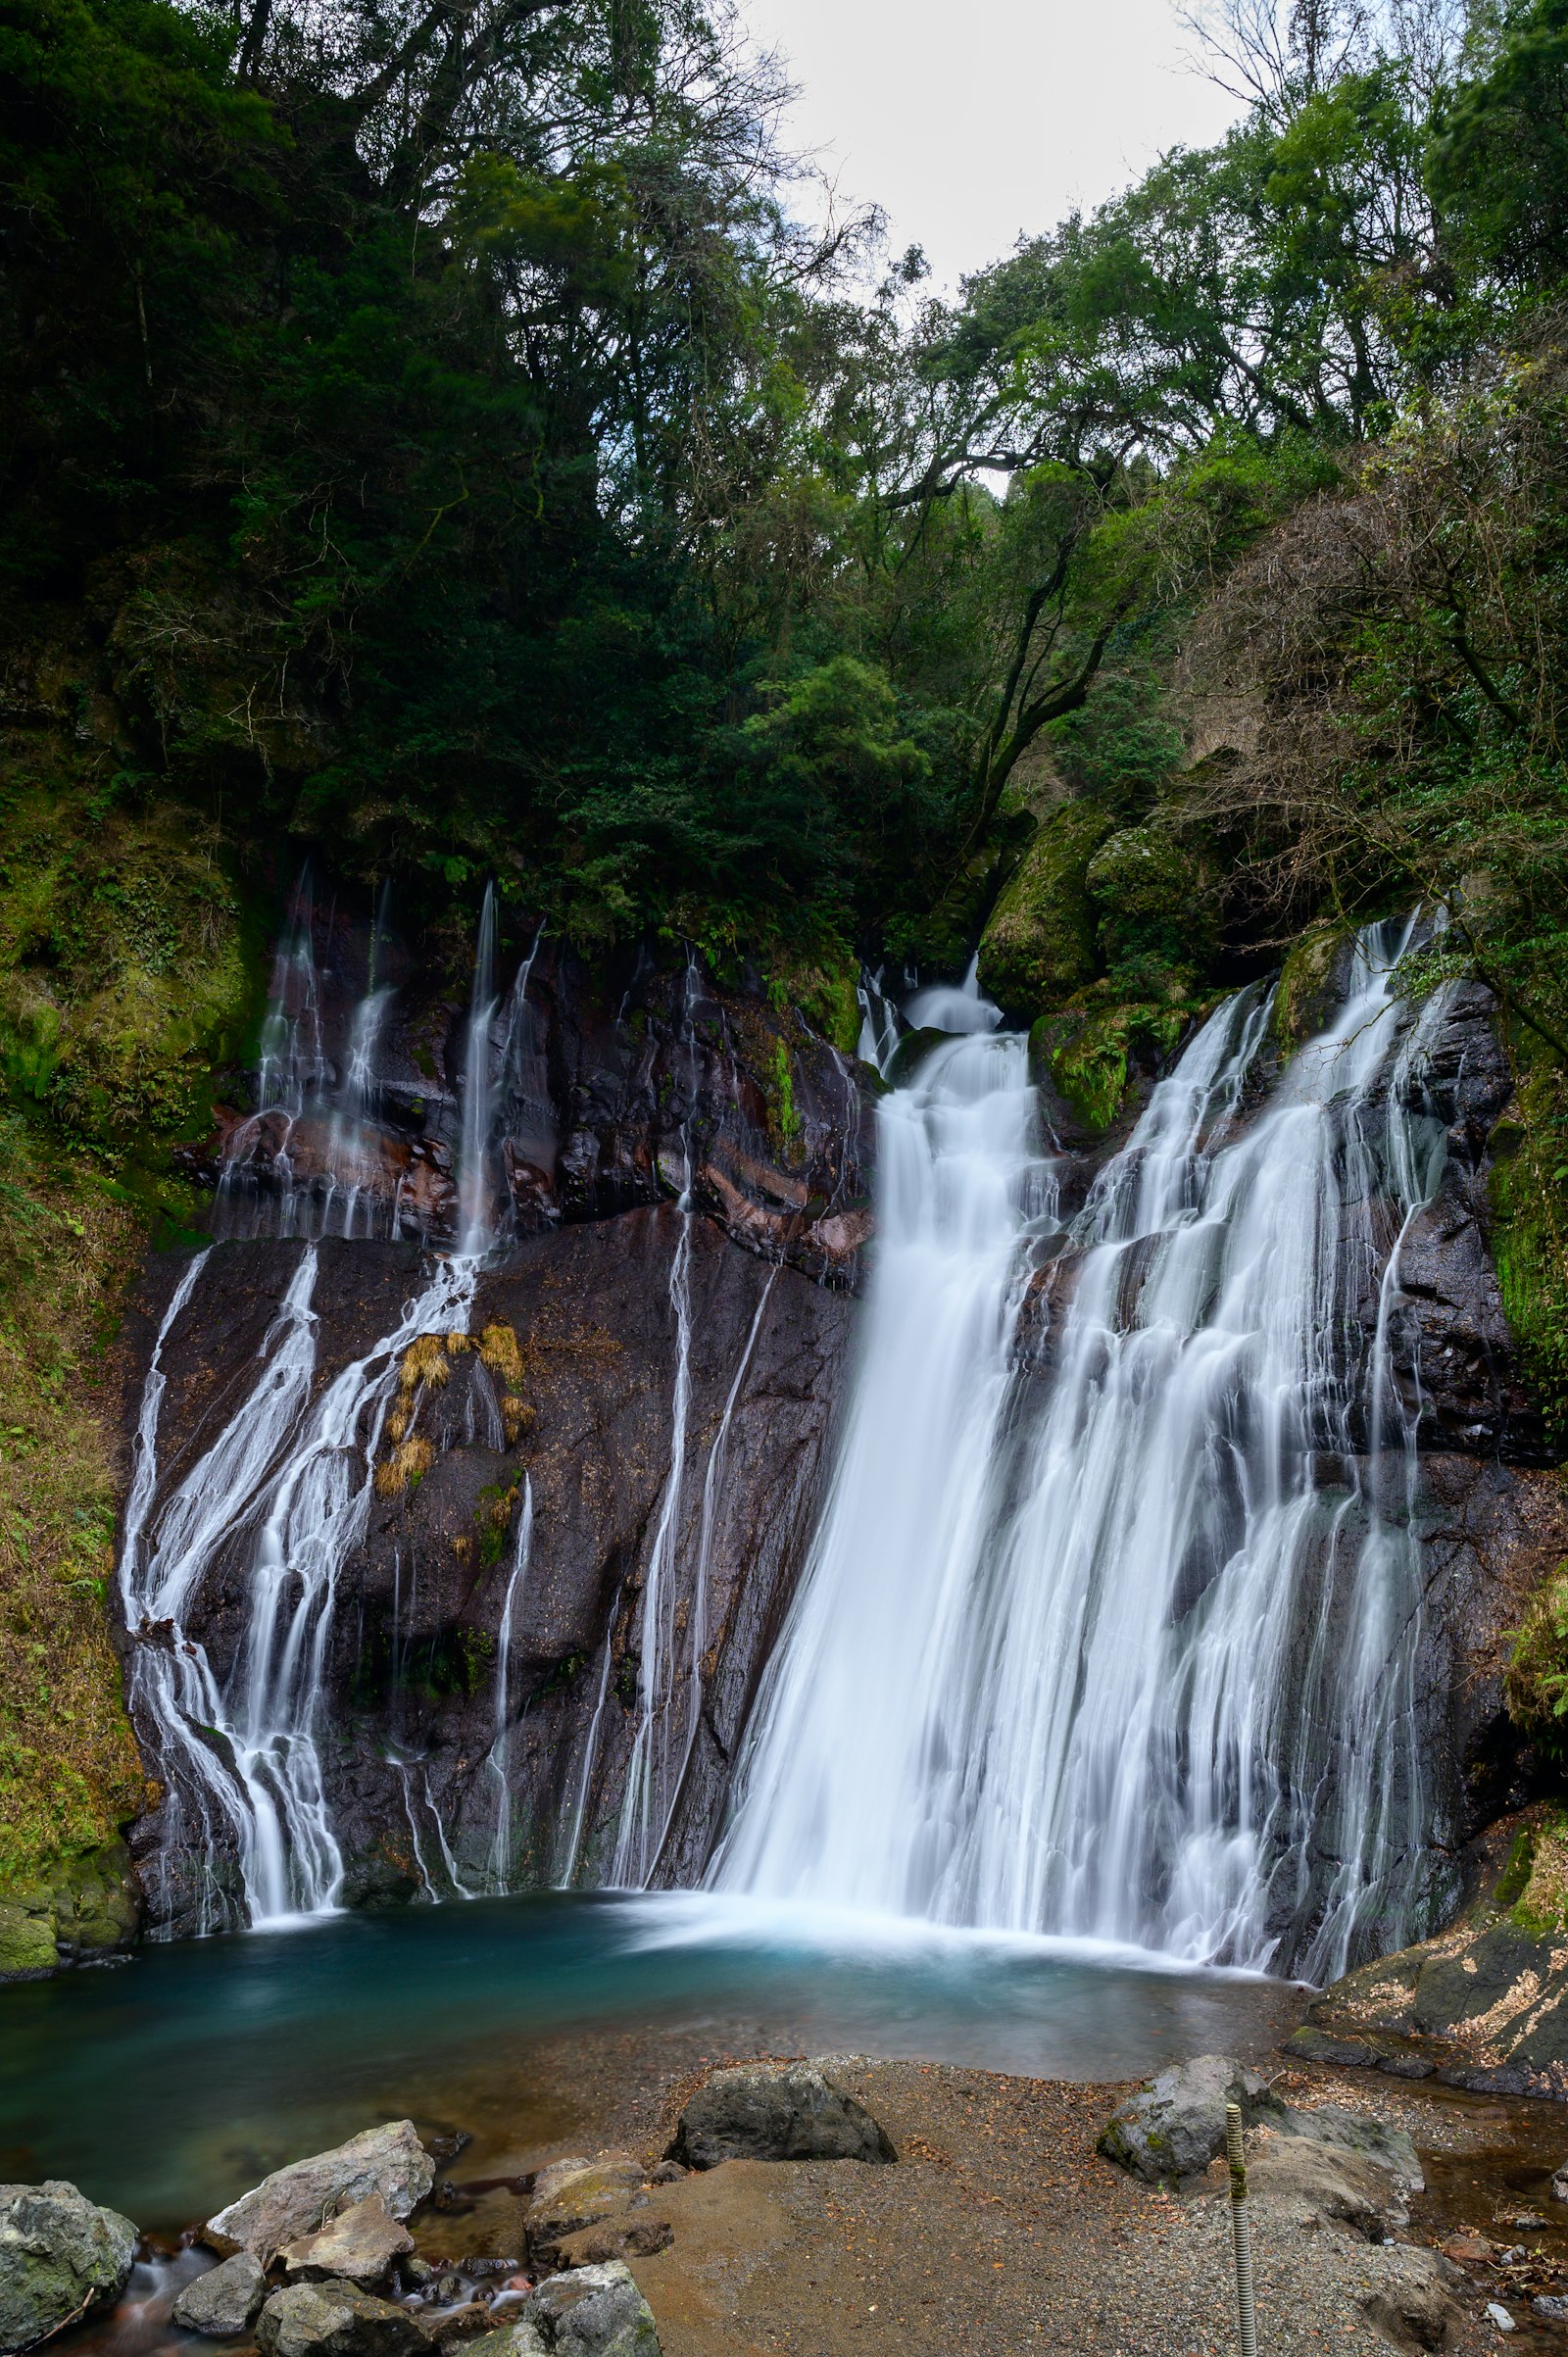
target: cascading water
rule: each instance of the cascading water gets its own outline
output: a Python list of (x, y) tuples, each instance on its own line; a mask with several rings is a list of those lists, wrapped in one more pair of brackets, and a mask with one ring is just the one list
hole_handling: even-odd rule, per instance
[[(1413, 1528), (1414, 1415), (1394, 1400), (1385, 1305), (1358, 1392), (1354, 1309), (1360, 1277), (1381, 1268), (1384, 1304), (1397, 1288), (1397, 1237), (1379, 1230), (1380, 1184), (1398, 1230), (1430, 1197), (1442, 1167), (1442, 1130), (1418, 1104), (1425, 1016), (1406, 1040), (1390, 979), (1409, 927), (1363, 935), (1337, 1020), (1291, 1062), (1265, 1109), (1244, 1129), (1232, 1120), (1267, 1032), (1268, 999), (1244, 991), (1203, 1026), (1067, 1228), (1055, 1218), (1054, 1165), (1037, 1145), (1023, 1040), (993, 1033), (971, 988), (908, 1008), (910, 1021), (956, 1031), (880, 1109), (880, 1242), (859, 1376), (823, 1522), (755, 1723), (736, 1812), (710, 1879), (723, 1888), (982, 1925), (1133, 1941), (1188, 1957), (1336, 1972), (1373, 1919), (1385, 1947), (1415, 1928), (1426, 1890), (1428, 1815), (1412, 1710), (1422, 1578)], [(1059, 1261), (1054, 1373), (1043, 1381), (1018, 1365), (1016, 1330), (1037, 1258)], [(1358, 1448), (1357, 1399), (1369, 1401), (1365, 1452)]]
[(397, 1231), (396, 1200), (375, 1187), (376, 1056), (395, 992), (377, 982), (376, 963), (386, 922), (385, 892), (370, 930), (368, 977), (365, 994), (353, 1007), (341, 1056), (332, 1053), (315, 941), (315, 914), (308, 873), (297, 885), (276, 955), (261, 1041), (255, 1110), (226, 1137), (213, 1223), (220, 1236), (367, 1236)]
[[(146, 1748), (163, 1766), (180, 1835), (168, 1849), (233, 1856), (232, 1888), (210, 1876), (194, 1913), (200, 1931), (239, 1918), (255, 1926), (332, 1909), (344, 1873), (322, 1777), (323, 1682), (340, 1570), (365, 1534), (377, 1449), (405, 1351), (422, 1335), (466, 1331), (482, 1253), (491, 1240), (486, 1157), (494, 1082), (489, 1050), (495, 919), (487, 895), (468, 1023), (460, 1183), (465, 1251), (439, 1259), (393, 1328), (317, 1393), (316, 1244), (306, 1244), (262, 1350), (253, 1386), (202, 1457), (158, 1501), (157, 1431), (164, 1387), (163, 1348), (175, 1320), (188, 1310), (205, 1255), (188, 1267), (163, 1323), (144, 1391), (120, 1579), (131, 1653), (126, 1694)], [(182, 1621), (203, 1581), (238, 1556), (244, 1595), (245, 1628), (227, 1678), (220, 1682)], [(450, 1885), (465, 1891), (425, 1778), (422, 1787)], [(285, 962), (297, 974), (304, 956), (296, 939)]]
[(491, 1859), (491, 1878), (498, 1891), (509, 1889), (512, 1870), (512, 1802), (509, 1769), (511, 1719), (510, 1670), (513, 1624), (517, 1599), (526, 1583), (531, 1561), (534, 1510), (531, 1478), (524, 1474), (522, 1498), (517, 1509), (517, 1530), (497, 1638), (495, 1731), (488, 1763), (498, 1782), (497, 1820)]

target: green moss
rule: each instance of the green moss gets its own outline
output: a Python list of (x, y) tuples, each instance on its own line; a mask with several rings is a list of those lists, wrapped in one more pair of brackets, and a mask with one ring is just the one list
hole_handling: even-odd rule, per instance
[(1108, 995), (1110, 986), (1102, 984), (1099, 1001), (1087, 994), (1075, 1006), (1039, 1020), (1030, 1030), (1031, 1066), (1040, 1078), (1048, 1079), (1084, 1127), (1099, 1135), (1110, 1127), (1120, 1111), (1128, 1088), (1132, 1058), (1138, 1054), (1162, 1061), (1170, 1056), (1200, 1007), (1174, 988), (1169, 998), (1123, 1003)]
[(1214, 876), (1206, 863), (1156, 824), (1123, 829), (1105, 839), (1087, 865), (1084, 884), (1098, 914), (1099, 943), (1106, 964), (1113, 969), (1133, 961), (1153, 960), (1194, 977), (1205, 973), (1220, 946)]
[(767, 993), (771, 1004), (780, 1010), (794, 1005), (817, 1032), (846, 1055), (854, 1055), (858, 1045), (861, 1018), (858, 996), (858, 963), (842, 942), (830, 941), (809, 957), (775, 957)]
[(1568, 1563), (1560, 1562), (1533, 1596), (1514, 1639), (1505, 1678), (1505, 1699), (1514, 1724), (1558, 1757), (1568, 1750)]
[(781, 1141), (786, 1149), (792, 1148), (801, 1135), (802, 1124), (794, 1103), (792, 1062), (786, 1045), (781, 1038), (775, 1044), (771, 1073), (770, 1109)]
[(1090, 863), (1116, 827), (1115, 814), (1100, 803), (1086, 800), (1063, 805), (1040, 826), (1010, 882), (1001, 896), (981, 940), (979, 976), (983, 989), (1012, 1014), (1032, 1018), (1057, 1007), (1095, 979), (1100, 967), (1099, 911), (1087, 886)]
[(264, 963), (255, 932), (204, 828), (173, 804), (135, 813), (104, 807), (100, 791), (86, 780), (11, 778), (0, 782), (0, 1082), (13, 1099), (44, 1107), (67, 1138), (117, 1160), (156, 1138), (189, 1134), (207, 1124), (215, 1070), (243, 1059), (260, 1013)]
[(1341, 950), (1348, 937), (1346, 929), (1337, 923), (1324, 923), (1310, 927), (1293, 947), (1285, 958), (1275, 996), (1272, 1019), (1276, 1043), (1286, 1056), (1324, 1028), (1333, 1010), (1335, 966)]
[(1544, 1061), (1522, 1075), (1513, 1115), (1498, 1124), (1492, 1137), (1492, 1245), (1503, 1307), (1519, 1350), (1522, 1365), (1558, 1447), (1568, 1438), (1568, 1088), (1560, 1071)]

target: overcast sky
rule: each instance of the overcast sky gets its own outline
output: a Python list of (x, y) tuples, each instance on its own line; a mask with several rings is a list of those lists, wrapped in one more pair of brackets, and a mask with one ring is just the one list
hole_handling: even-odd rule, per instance
[(1180, 62), (1186, 44), (1170, 0), (741, 0), (757, 39), (782, 52), (802, 89), (792, 127), (796, 144), (812, 148), (849, 195), (876, 200), (889, 212), (895, 252), (915, 241), (924, 247), (938, 281), (948, 283), (1008, 250), (1019, 231), (1049, 228), (1077, 203), (1089, 206), (1116, 191), (1173, 143), (1203, 144), (1220, 135), (1237, 112), (1234, 103)]

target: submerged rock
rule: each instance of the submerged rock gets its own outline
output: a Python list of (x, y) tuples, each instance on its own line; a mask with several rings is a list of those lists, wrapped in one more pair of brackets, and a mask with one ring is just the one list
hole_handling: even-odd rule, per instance
[(0, 2353), (25, 2350), (119, 2297), (130, 2276), (137, 2236), (135, 2228), (118, 2212), (91, 2203), (68, 2181), (46, 2181), (39, 2185), (0, 2185)]
[(642, 2164), (624, 2152), (608, 2151), (592, 2159), (574, 2156), (564, 2159), (540, 2171), (523, 2220), (530, 2255), (537, 2265), (549, 2267), (562, 2264), (562, 2245), (565, 2239), (625, 2210), (646, 2183)]
[(1258, 2074), (1230, 2058), (1208, 2054), (1164, 2071), (1114, 2112), (1098, 2141), (1099, 2152), (1151, 2184), (1200, 2174), (1226, 2149), (1226, 2104), (1237, 2102), (1249, 2127), (1260, 2120), (1280, 2121), (1284, 2110)]
[(429, 2357), (431, 2344), (428, 2334), (408, 2309), (368, 2293), (346, 2282), (296, 2283), (271, 2294), (256, 2322), (256, 2340), (264, 2357)]
[(807, 2064), (760, 2064), (718, 2070), (685, 2107), (667, 2157), (702, 2170), (737, 2158), (769, 2160), (837, 2159), (887, 2162), (897, 2157), (888, 2136), (853, 2095), (831, 2084), (816, 2067)]
[(186, 2285), (173, 2302), (172, 2320), (183, 2329), (214, 2337), (236, 2335), (249, 2328), (267, 2296), (266, 2273), (257, 2259), (244, 2250), (221, 2262), (219, 2266)]
[(318, 2232), (285, 2245), (280, 2256), (290, 2277), (319, 2280), (346, 2279), (366, 2288), (385, 2282), (396, 2259), (415, 2250), (413, 2237), (390, 2213), (380, 2193), (374, 2193), (340, 2212)]
[(203, 2237), (220, 2249), (246, 2249), (266, 2265), (285, 2246), (315, 2234), (351, 2207), (377, 2195), (392, 2219), (403, 2219), (432, 2190), (434, 2168), (409, 2120), (363, 2132), (342, 2145), (278, 2170), (208, 2221)]

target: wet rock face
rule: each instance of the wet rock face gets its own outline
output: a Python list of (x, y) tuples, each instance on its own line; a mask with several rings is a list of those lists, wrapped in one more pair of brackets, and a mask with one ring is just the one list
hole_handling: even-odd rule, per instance
[[(713, 1221), (667, 1206), (538, 1233), (485, 1268), (468, 1322), (472, 1348), (434, 1344), (427, 1374), (397, 1396), (422, 1452), (407, 1458), (384, 1431), (364, 1537), (343, 1566), (325, 1648), (321, 1748), (332, 1827), (344, 1853), (348, 1903), (393, 1903), (426, 1893), (606, 1879), (619, 1834), (630, 1759), (643, 1722), (646, 1588), (670, 1476), (678, 1350), (671, 1271), (685, 1243), (690, 1331), (684, 1467), (667, 1546), (663, 1660), (676, 1662), (656, 1738), (657, 1882), (695, 1882), (711, 1848), (740, 1734), (812, 1531), (856, 1304), (845, 1295), (739, 1249)], [(234, 1369), (252, 1367), (307, 1246), (257, 1239), (218, 1245), (166, 1341), (160, 1457), (174, 1480), (198, 1458), (238, 1405)], [(339, 1369), (393, 1331), (422, 1273), (416, 1245), (322, 1239), (317, 1251), (317, 1397)], [(155, 1727), (138, 1728), (169, 1792), (133, 1835), (154, 1928), (192, 1929), (210, 1870), (234, 1888), (233, 1854), (214, 1860)], [(186, 1639), (204, 1646), (221, 1687), (242, 1651), (250, 1604), (255, 1530), (236, 1527), (186, 1614)], [(179, 1271), (155, 1271), (150, 1326)], [(505, 1698), (498, 1639), (511, 1594)], [(146, 1629), (134, 1643), (174, 1644), (173, 1632)], [(692, 1682), (694, 1619), (704, 1632)]]
[[(639, 963), (622, 974), (595, 973), (554, 941), (502, 958), (487, 1052), (496, 1094), (486, 1193), (501, 1230), (522, 1237), (557, 1223), (593, 1220), (670, 1200), (684, 1191), (738, 1241), (831, 1284), (854, 1286), (868, 1234), (873, 1119), (863, 1068), (815, 1033), (795, 1008), (775, 1008), (761, 989), (723, 989), (700, 968)], [(385, 997), (373, 1018), (368, 934), (325, 912), (311, 925), (312, 962), (274, 1001), (289, 1031), (288, 1075), (265, 1066), (250, 1084), (253, 1103), (217, 1106), (213, 1136), (184, 1158), (219, 1190), (218, 1232), (234, 1235), (330, 1230), (452, 1243), (460, 1226), (457, 1161), (469, 1013), (466, 988), (380, 939), (374, 980)]]

